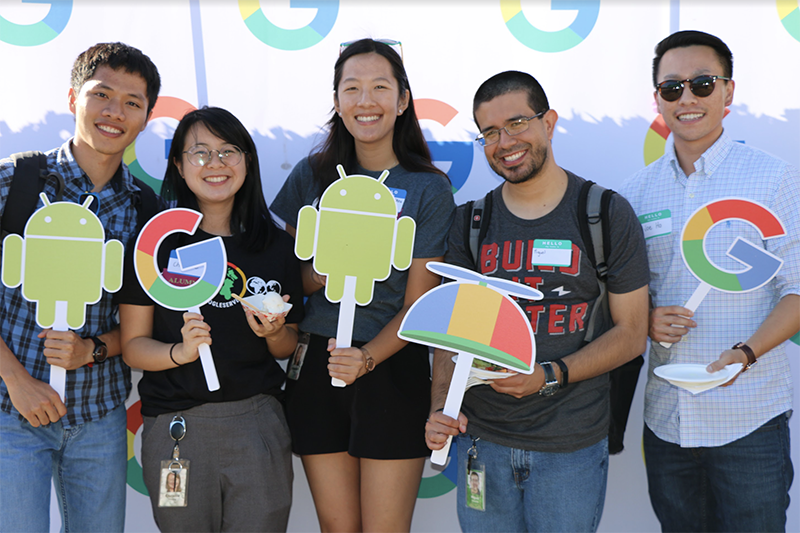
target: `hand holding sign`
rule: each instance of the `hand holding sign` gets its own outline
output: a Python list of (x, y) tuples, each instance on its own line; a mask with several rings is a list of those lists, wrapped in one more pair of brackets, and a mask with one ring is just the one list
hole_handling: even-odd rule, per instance
[[(535, 360), (535, 341), (530, 322), (525, 313), (508, 295), (512, 295), (531, 300), (543, 299), (541, 291), (515, 282), (485, 276), (463, 268), (438, 262), (428, 262), (427, 269), (435, 273), (458, 281), (441, 285), (427, 292), (412, 305), (401, 324), (397, 335), (402, 339), (459, 353), (444, 407), (444, 414), (454, 419), (458, 417), (473, 359), (477, 358), (525, 374), (533, 373)], [(431, 459), (433, 463), (441, 465), (446, 461), (450, 444), (449, 440), (442, 449), (433, 452)]]
[[(766, 284), (777, 274), (783, 263), (781, 259), (760, 247), (741, 237), (737, 237), (727, 251), (727, 255), (746, 266), (742, 271), (731, 271), (719, 268), (708, 258), (705, 247), (705, 240), (713, 227), (727, 220), (736, 219), (749, 223), (756, 228), (765, 240), (782, 236), (786, 233), (783, 224), (769, 208), (751, 200), (739, 198), (724, 198), (707, 203), (692, 214), (684, 226), (681, 237), (681, 251), (684, 262), (691, 273), (699, 280), (700, 284), (684, 306), (694, 312), (711, 289), (732, 293), (742, 293), (755, 290)], [(670, 348), (672, 343), (660, 342), (666, 348)]]
[[(355, 305), (368, 305), (372, 300), (375, 281), (383, 281), (389, 277), (392, 267), (405, 271), (411, 264), (416, 223), (409, 217), (398, 218), (396, 202), (387, 186), (383, 183), (390, 173), (387, 169), (377, 180), (365, 175), (347, 175), (340, 164), (337, 169), (341, 178), (330, 185), (321, 196), (318, 212), (313, 206), (303, 206), (298, 215), (295, 248), (296, 256), (302, 260), (313, 259), (313, 267), (316, 272), (327, 276), (325, 295), (330, 302), (340, 303), (336, 340), (337, 348), (351, 347)], [(341, 387), (345, 385), (343, 381), (332, 377), (332, 385)]]
[[(152, 218), (145, 224), (136, 241), (134, 265), (138, 281), (153, 301), (165, 308), (177, 311), (188, 311), (200, 314), (200, 307), (212, 299), (223, 286), (227, 270), (227, 259), (225, 246), (221, 238), (217, 237), (182, 247), (175, 251), (183, 272), (202, 267), (203, 272), (198, 281), (188, 286), (177, 286), (169, 284), (163, 277), (157, 265), (158, 249), (165, 238), (174, 233), (180, 232), (194, 234), (199, 225), (203, 215), (199, 212), (183, 208), (165, 210)], [(209, 391), (219, 390), (220, 386), (209, 344), (201, 344), (199, 348), (200, 358)]]
[[(22, 295), (26, 300), (37, 303), (36, 322), (40, 327), (63, 331), (84, 327), (86, 316), (86, 305), (96, 304), (101, 299), (102, 291), (115, 292), (121, 287), (123, 246), (119, 240), (105, 241), (105, 233), (101, 221), (88, 208), (95, 197), (91, 196), (81, 205), (69, 202), (50, 202), (43, 192), (40, 196), (44, 205), (31, 216), (24, 229), (24, 237), (10, 233), (4, 241), (2, 259), (2, 282), (12, 288), (22, 284)], [(50, 365), (50, 384), (64, 401), (66, 373), (64, 368)]]

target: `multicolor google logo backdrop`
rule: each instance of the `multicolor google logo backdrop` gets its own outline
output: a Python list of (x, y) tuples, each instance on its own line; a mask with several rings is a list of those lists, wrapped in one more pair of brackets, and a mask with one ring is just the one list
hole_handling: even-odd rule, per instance
[(73, 4), (72, 0), (65, 0), (49, 2), (42, 2), (35, 0), (22, 0), (23, 3), (50, 3), (50, 10), (43, 20), (32, 24), (15, 24), (0, 16), (0, 41), (19, 46), (37, 46), (51, 41), (64, 30), (71, 16)]

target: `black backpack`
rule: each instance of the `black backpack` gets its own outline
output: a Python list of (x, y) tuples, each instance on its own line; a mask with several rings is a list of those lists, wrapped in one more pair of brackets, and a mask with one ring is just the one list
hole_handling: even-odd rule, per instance
[[(38, 200), (39, 193), (43, 191), (47, 180), (51, 179), (56, 180), (56, 193), (51, 202), (61, 201), (65, 183), (63, 177), (56, 172), (47, 170), (47, 158), (41, 151), (30, 151), (13, 154), (9, 157), (14, 161), (15, 168), (14, 175), (8, 196), (5, 202), (5, 207), (0, 225), (0, 244), (8, 233), (22, 234), (27, 221), (35, 210)], [(160, 211), (163, 206), (155, 192), (147, 184), (132, 176), (134, 182), (141, 190), (134, 195), (134, 206), (137, 211), (137, 233), (150, 218)]]
[[(590, 181), (585, 181), (581, 188), (578, 203), (578, 219), (581, 236), (587, 247), (587, 252), (590, 260), (595, 267), (600, 294), (594, 304), (583, 343), (589, 343), (594, 339), (597, 328), (597, 320), (602, 319), (604, 325), (610, 326), (613, 322), (609, 308), (606, 284), (608, 269), (606, 259), (610, 254), (609, 219), (609, 207), (611, 199), (615, 192)], [(641, 368), (644, 361), (643, 355), (639, 356), (610, 372), (610, 408), (609, 453), (616, 454), (623, 450), (624, 434)], [(476, 271), (481, 272), (478, 260), (480, 246), (488, 230), (491, 215), (493, 191), (490, 190), (484, 198), (468, 202), (465, 207), (470, 215), (466, 221), (464, 231), (464, 241), (471, 256)]]

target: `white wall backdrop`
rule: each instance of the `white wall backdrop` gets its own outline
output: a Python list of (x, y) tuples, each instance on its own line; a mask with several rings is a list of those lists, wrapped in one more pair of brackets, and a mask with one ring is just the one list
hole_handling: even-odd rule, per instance
[[(720, 36), (734, 51), (736, 94), (724, 127), (734, 139), (766, 150), (798, 166), (800, 159), (800, 9), (797, 0), (513, 0), (429, 1), (309, 0), (125, 0), (110, 2), (91, 0), (0, 0), (0, 56), (3, 72), (0, 87), (0, 157), (17, 151), (55, 148), (74, 132), (74, 120), (67, 107), (70, 69), (76, 55), (96, 42), (122, 41), (142, 49), (158, 66), (164, 83), (154, 118), (124, 158), (136, 175), (157, 187), (166, 165), (165, 148), (183, 111), (206, 104), (228, 108), (249, 128), (258, 146), (267, 202), (272, 200), (294, 164), (317, 143), (332, 106), (332, 74), (340, 42), (365, 37), (401, 39), (405, 62), (422, 125), (438, 165), (449, 172), (458, 204), (479, 196), (498, 183), (472, 139), (476, 133), (471, 117), (471, 99), (480, 82), (507, 68), (530, 72), (541, 82), (560, 117), (554, 142), (558, 164), (608, 187), (618, 187), (625, 178), (662, 153), (666, 131), (658, 125), (650, 73), (654, 45), (673, 30), (698, 29)], [(649, 505), (641, 448), (643, 385), (638, 387), (623, 454), (611, 458), (608, 494), (600, 531), (655, 531), (660, 529)], [(436, 471), (427, 466), (412, 528), (416, 531), (458, 531), (452, 469)], [(139, 465), (141, 420), (135, 390), (129, 401), (128, 531), (155, 531)], [(299, 461), (295, 462), (294, 506), (289, 531), (318, 530), (310, 493)], [(800, 532), (800, 490), (795, 482), (786, 530)], [(800, 374), (800, 337), (789, 345), (796, 382)], [(798, 416), (790, 423), (796, 437), (791, 451), (796, 467), (800, 464)], [(57, 531), (61, 523), (53, 504), (51, 530)]]

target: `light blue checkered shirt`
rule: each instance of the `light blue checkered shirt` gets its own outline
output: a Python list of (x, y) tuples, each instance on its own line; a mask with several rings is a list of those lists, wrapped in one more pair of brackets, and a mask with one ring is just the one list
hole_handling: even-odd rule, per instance
[(663, 440), (687, 447), (721, 446), (747, 435), (775, 416), (791, 409), (793, 392), (789, 362), (783, 344), (761, 356), (756, 364), (730, 387), (720, 387), (694, 395), (653, 375), (653, 368), (670, 363), (709, 363), (717, 359), (722, 351), (750, 338), (783, 296), (800, 293), (800, 175), (797, 168), (760, 150), (732, 141), (724, 133), (694, 164), (695, 172), (687, 177), (678, 163), (672, 142), (667, 143), (665, 155), (626, 181), (621, 192), (630, 202), (638, 216), (666, 209), (671, 211), (672, 230), (670, 234), (647, 239), (648, 256), (651, 270), (650, 290), (654, 306), (684, 305), (700, 283), (684, 264), (680, 249), (681, 230), (686, 221), (698, 208), (711, 201), (727, 197), (739, 197), (755, 201), (771, 209), (784, 224), (787, 236), (764, 240), (753, 226), (741, 220), (726, 220), (716, 225), (706, 236), (705, 245), (708, 256), (721, 270), (742, 271), (743, 265), (725, 254), (738, 235), (785, 260), (777, 276), (763, 287), (747, 293), (725, 293), (712, 288), (695, 313), (696, 327), (670, 349), (651, 343), (645, 401), (645, 421), (652, 431)]

